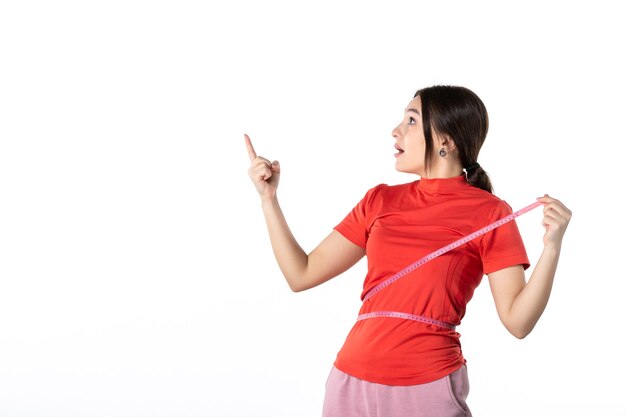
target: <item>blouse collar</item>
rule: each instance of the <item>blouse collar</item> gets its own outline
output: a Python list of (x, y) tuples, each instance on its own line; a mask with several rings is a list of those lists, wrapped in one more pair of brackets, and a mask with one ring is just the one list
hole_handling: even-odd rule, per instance
[(448, 178), (421, 178), (417, 181), (417, 185), (418, 189), (429, 192), (452, 192), (460, 190), (465, 187), (469, 184), (467, 181), (465, 174), (457, 176)]

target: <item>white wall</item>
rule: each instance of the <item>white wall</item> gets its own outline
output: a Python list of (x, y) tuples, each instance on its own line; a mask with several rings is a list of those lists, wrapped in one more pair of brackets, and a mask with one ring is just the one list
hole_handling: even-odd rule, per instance
[[(324, 383), (336, 354), (356, 316), (365, 268), (364, 261), (333, 281), (305, 293), (291, 294), (273, 258), (258, 198), (247, 175), (248, 161), (242, 134), (249, 133), (259, 154), (282, 162), (280, 200), (292, 230), (305, 250), (312, 250), (374, 184), (417, 180), (395, 171), (391, 133), (416, 89), (436, 83), (465, 85), (475, 91), (487, 105), (492, 126), (478, 161), (491, 174), (497, 194), (517, 210), (547, 192), (563, 201), (573, 211), (550, 304), (532, 335), (520, 342), (508, 334), (498, 320), (486, 280), (479, 287), (460, 330), (472, 386), (468, 402), (476, 416), (615, 415), (624, 410), (619, 382), (626, 369), (621, 359), (624, 277), (621, 254), (624, 225), (619, 197), (623, 190), (624, 106), (623, 20), (612, 2), (526, 2), (513, 5), (466, 2), (340, 2), (64, 1), (56, 2), (2, 2), (0, 10), (0, 416), (320, 416)], [(542, 247), (541, 211), (534, 211), (518, 221), (534, 266)]]

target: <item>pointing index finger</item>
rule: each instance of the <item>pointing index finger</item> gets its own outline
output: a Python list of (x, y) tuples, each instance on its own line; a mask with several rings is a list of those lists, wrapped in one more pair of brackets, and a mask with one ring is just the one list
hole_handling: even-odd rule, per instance
[(257, 154), (256, 153), (249, 137), (247, 134), (244, 134), (247, 149), (250, 161), (251, 162), (252, 162), (257, 158)]

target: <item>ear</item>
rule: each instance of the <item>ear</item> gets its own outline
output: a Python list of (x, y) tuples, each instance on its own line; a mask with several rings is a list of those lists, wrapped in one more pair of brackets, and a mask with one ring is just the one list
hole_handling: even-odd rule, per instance
[(456, 149), (456, 145), (453, 139), (448, 135), (440, 135), (442, 136), (438, 136), (439, 146), (440, 147), (444, 147), (446, 148), (448, 152), (454, 151)]

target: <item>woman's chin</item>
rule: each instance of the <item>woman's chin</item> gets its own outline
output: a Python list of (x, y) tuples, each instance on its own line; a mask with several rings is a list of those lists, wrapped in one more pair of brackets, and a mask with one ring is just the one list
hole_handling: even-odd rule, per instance
[(411, 174), (420, 175), (415, 168), (408, 167), (404, 166), (397, 161), (395, 165), (395, 168), (397, 172)]
[(421, 170), (417, 167), (408, 166), (400, 161), (396, 160), (396, 162), (395, 167), (396, 171), (401, 172), (405, 174), (412, 174), (422, 176), (420, 173)]

